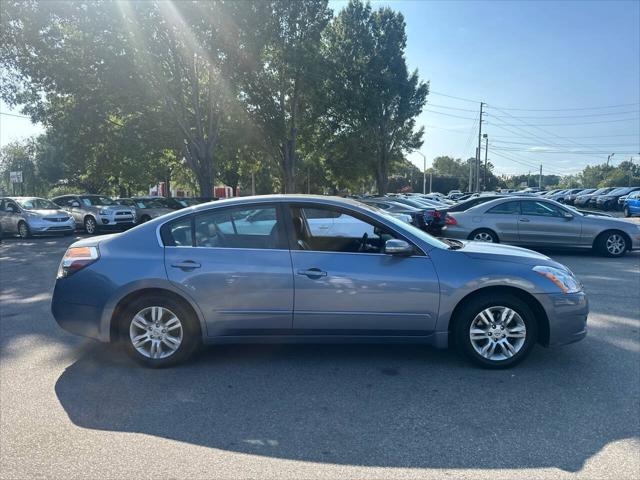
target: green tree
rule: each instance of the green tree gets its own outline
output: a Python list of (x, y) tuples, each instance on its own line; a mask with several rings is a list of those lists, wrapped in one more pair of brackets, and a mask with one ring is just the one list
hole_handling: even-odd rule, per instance
[[(403, 16), (386, 7), (373, 11), (370, 5), (359, 0), (351, 0), (347, 6), (339, 13), (327, 30), (325, 56), (328, 60), (324, 122), (326, 134), (335, 137), (333, 148), (344, 164), (355, 159), (357, 163), (368, 164), (374, 173), (378, 193), (383, 194), (387, 191), (391, 163), (422, 144), (423, 128), (415, 130), (415, 120), (425, 104), (429, 85), (419, 81), (417, 71), (409, 74), (404, 55), (406, 44), (405, 24)], [(356, 153), (357, 157), (345, 157), (352, 153)]]
[(242, 73), (242, 97), (254, 124), (262, 133), (266, 150), (279, 160), (282, 172), (284, 191), (292, 194), (296, 189), (295, 177), (300, 133), (312, 125), (314, 110), (311, 105), (320, 83), (323, 62), (320, 55), (321, 35), (331, 17), (331, 11), (327, 7), (327, 0), (274, 0), (256, 3), (263, 6), (261, 24), (256, 29), (253, 43), (256, 47), (250, 56)]

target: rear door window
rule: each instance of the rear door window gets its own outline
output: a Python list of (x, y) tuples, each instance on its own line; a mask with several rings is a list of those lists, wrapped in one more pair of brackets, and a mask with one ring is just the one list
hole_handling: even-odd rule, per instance
[(489, 209), (486, 213), (491, 214), (520, 214), (520, 201), (514, 201), (502, 203), (493, 207)]

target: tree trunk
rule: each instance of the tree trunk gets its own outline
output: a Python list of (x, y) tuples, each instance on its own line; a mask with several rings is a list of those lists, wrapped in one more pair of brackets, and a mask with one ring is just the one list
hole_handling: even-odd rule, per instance
[(388, 160), (385, 153), (383, 153), (378, 155), (378, 159), (376, 167), (376, 184), (379, 195), (384, 195), (387, 193), (388, 183)]
[(211, 176), (206, 174), (202, 173), (197, 175), (198, 179), (199, 191), (201, 197), (207, 198), (211, 198), (214, 196), (213, 187), (213, 182)]
[(288, 194), (295, 193), (296, 188), (295, 181), (294, 164), (295, 166), (295, 149), (291, 147), (294, 142), (287, 140), (283, 153), (283, 166), (284, 188), (284, 193)]

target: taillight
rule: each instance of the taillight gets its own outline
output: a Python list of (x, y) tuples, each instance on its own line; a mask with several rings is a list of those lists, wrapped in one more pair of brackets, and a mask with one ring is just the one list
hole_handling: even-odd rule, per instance
[(97, 261), (99, 257), (99, 252), (96, 246), (89, 246), (87, 247), (70, 247), (66, 252), (59, 266), (57, 277), (60, 278), (66, 277)]
[(453, 217), (447, 214), (445, 217), (445, 225), (457, 225), (457, 220)]

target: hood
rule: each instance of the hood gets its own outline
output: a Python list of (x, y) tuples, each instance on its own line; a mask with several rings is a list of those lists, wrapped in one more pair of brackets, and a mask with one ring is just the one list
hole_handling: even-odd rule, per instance
[(69, 217), (69, 213), (59, 209), (36, 209), (34, 210), (25, 210), (25, 213), (42, 217)]
[(472, 258), (495, 260), (536, 265), (544, 264), (556, 266), (558, 264), (545, 255), (528, 249), (509, 245), (472, 241), (463, 241), (464, 245), (459, 251)]

